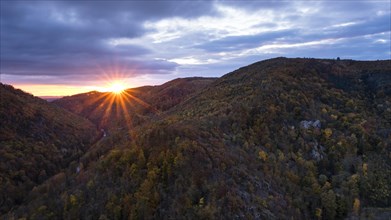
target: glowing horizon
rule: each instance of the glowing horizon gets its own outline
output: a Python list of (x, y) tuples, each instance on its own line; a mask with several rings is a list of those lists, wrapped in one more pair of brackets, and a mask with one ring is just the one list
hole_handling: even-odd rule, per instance
[[(89, 92), (93, 91), (104, 92), (114, 92), (112, 88), (102, 85), (104, 86), (82, 86), (60, 85), (51, 85), (31, 84), (8, 84), (13, 86), (14, 88), (23, 90), (23, 91), (39, 97), (50, 96), (58, 96), (60, 97), (65, 96), (69, 96), (77, 94)], [(122, 90), (133, 88), (134, 88), (134, 86), (130, 86), (124, 85), (123, 86)]]
[[(110, 87), (112, 83), (116, 82), (120, 82), (124, 85), (124, 89), (129, 89), (138, 87), (142, 86), (155, 85), (159, 85), (167, 81), (155, 76), (150, 75), (146, 75), (141, 77), (128, 78), (122, 77), (118, 74), (107, 74), (98, 81), (93, 82), (89, 82), (84, 85), (70, 85), (58, 84), (22, 83), (18, 83), (8, 80), (1, 80), (1, 83), (11, 85), (16, 88), (39, 97), (46, 96), (67, 96), (94, 91), (105, 92), (110, 92)], [(176, 78), (173, 75), (172, 78)]]

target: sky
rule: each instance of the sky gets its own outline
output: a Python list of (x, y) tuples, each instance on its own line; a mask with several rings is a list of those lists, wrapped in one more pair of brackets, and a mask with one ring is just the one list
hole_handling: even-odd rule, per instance
[(94, 90), (104, 91), (112, 81), (119, 81), (129, 88), (145, 85), (158, 85), (173, 79), (192, 76), (219, 77), (236, 69), (261, 60), (277, 57), (304, 57), (365, 60), (391, 59), (391, 0), (364, 0), (265, 1), (209, 1), (205, 0), (179, 1), (105, 1), (101, 0), (95, 1), (13, 1), (1, 0), (0, 49), (0, 64), (1, 82), (11, 85), (38, 96), (50, 95), (55, 96), (69, 95)]

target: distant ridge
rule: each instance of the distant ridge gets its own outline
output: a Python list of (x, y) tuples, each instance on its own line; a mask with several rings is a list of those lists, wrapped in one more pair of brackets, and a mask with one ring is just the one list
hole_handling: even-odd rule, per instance
[[(157, 86), (144, 86), (125, 90), (121, 96), (116, 96), (109, 92), (103, 92), (93, 91), (64, 97), (53, 101), (53, 104), (66, 109), (72, 112), (87, 118), (97, 125), (100, 128), (110, 129), (115, 128), (124, 127), (126, 123), (132, 126), (138, 125), (150, 120), (150, 117), (155, 115), (159, 112), (163, 112), (186, 100), (216, 80), (216, 78), (191, 77), (187, 78), (178, 78)], [(130, 116), (127, 123), (124, 119), (124, 113)]]
[(39, 96), (39, 98), (43, 99), (49, 102), (51, 102), (58, 99), (62, 98), (64, 96)]

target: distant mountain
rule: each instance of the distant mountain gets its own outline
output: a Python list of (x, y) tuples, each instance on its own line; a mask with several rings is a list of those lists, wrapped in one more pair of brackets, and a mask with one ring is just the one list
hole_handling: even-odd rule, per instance
[(0, 107), (0, 197), (0, 213), (6, 212), (13, 206), (21, 203), (32, 188), (69, 166), (70, 162), (76, 160), (83, 154), (98, 135), (95, 126), (87, 120), (62, 109), (53, 106), (43, 100), (4, 84), (0, 84), (0, 96), (1, 100)]
[[(109, 146), (111, 151), (96, 153), (90, 150), (81, 158), (82, 173), (68, 172), (66, 176), (68, 185), (56, 185), (56, 179), (51, 179), (38, 188), (46, 190), (31, 192), (26, 202), (9, 214), (17, 218), (22, 217), (70, 219), (333, 219), (356, 218), (390, 218), (391, 201), (391, 61), (368, 61), (276, 58), (255, 63), (232, 72), (214, 81), (174, 104), (162, 107), (170, 98), (159, 101), (159, 93), (166, 90), (142, 87), (131, 95), (139, 97), (151, 107), (141, 115), (149, 119), (129, 129), (114, 130), (100, 143), (100, 147)], [(65, 108), (82, 115), (86, 105), (73, 104)], [(175, 90), (178, 85), (173, 83), (171, 88)]]
[(95, 91), (61, 98), (51, 102), (58, 106), (66, 109), (72, 112), (87, 118), (97, 125), (98, 127), (106, 129), (130, 127), (134, 127), (147, 121), (153, 116), (157, 115), (167, 110), (185, 100), (195, 93), (200, 91), (215, 80), (215, 78), (209, 78), (194, 77), (190, 78), (176, 79), (159, 86), (147, 86), (125, 90), (121, 95), (117, 95), (110, 92), (103, 93)]
[(43, 99), (49, 102), (62, 98), (62, 96), (40, 96), (39, 98)]

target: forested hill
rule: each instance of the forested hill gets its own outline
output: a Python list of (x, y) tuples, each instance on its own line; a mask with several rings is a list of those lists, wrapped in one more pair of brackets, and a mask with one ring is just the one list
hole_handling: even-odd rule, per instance
[[(176, 207), (161, 203), (157, 206), (157, 214), (162, 209), (176, 213), (181, 210), (190, 216), (206, 215), (213, 218), (234, 216), (246, 218), (287, 218), (293, 215), (295, 219), (322, 217), (326, 219), (342, 218), (351, 215), (373, 213), (369, 207), (390, 207), (391, 201), (391, 61), (368, 61), (277, 58), (256, 63), (239, 69), (220, 78), (196, 96), (174, 107), (170, 114), (163, 120), (139, 131), (135, 138), (137, 145), (142, 147), (151, 160), (164, 152), (184, 160), (181, 172), (175, 167), (176, 180), (180, 179), (187, 187), (171, 188), (169, 195), (177, 195), (167, 204), (189, 204), (184, 209), (182, 205)], [(184, 197), (177, 196), (182, 190), (187, 192)], [(155, 162), (157, 168), (165, 161)]]
[[(247, 100), (252, 100), (258, 104), (268, 104), (267, 99), (274, 99), (273, 103), (280, 106), (297, 107), (296, 110), (301, 109), (308, 112), (312, 110), (314, 115), (320, 113), (314, 109), (310, 108), (310, 102), (320, 105), (323, 104), (332, 104), (339, 107), (342, 103), (328, 103), (327, 95), (331, 93), (340, 93), (343, 95), (351, 96), (351, 102), (358, 100), (365, 101), (365, 109), (378, 110), (379, 116), (383, 113), (387, 114), (387, 102), (385, 102), (391, 95), (391, 60), (379, 61), (328, 60), (326, 59), (300, 59), (276, 58), (255, 63), (232, 72), (222, 77), (209, 87), (203, 91), (200, 96), (194, 97), (192, 101), (183, 103), (177, 107), (179, 112), (185, 113), (184, 108), (194, 110), (195, 114), (201, 115), (210, 114), (215, 110), (212, 109), (213, 100), (221, 104), (216, 110), (220, 110), (224, 107), (224, 103), (232, 103), (232, 98), (236, 100), (238, 105)], [(297, 101), (301, 102), (306, 101), (306, 105), (300, 105), (288, 101)], [(377, 106), (376, 103), (381, 105), (384, 101), (384, 105)], [(303, 100), (303, 95), (308, 97)], [(289, 95), (295, 95), (288, 99)]]
[(391, 202), (391, 61), (368, 61), (276, 58), (255, 63), (232, 72), (216, 80), (146, 123), (127, 131), (121, 130), (111, 136), (116, 138), (105, 142), (112, 150), (91, 160), (82, 161), (84, 172), (67, 174), (68, 185), (62, 185), (31, 194), (26, 202), (10, 214), (16, 217), (83, 219), (343, 219), (348, 217), (377, 218), (389, 218)]
[(98, 136), (95, 126), (86, 119), (80, 117), (60, 108), (54, 107), (45, 101), (5, 84), (0, 84), (0, 194), (0, 213), (4, 213), (12, 207), (21, 203), (32, 188), (68, 166), (70, 162), (78, 159)]
[(200, 91), (215, 80), (217, 78), (190, 77), (192, 78), (181, 78), (173, 80), (158, 86), (146, 86), (135, 88), (125, 90), (120, 96), (109, 92), (104, 93), (95, 91), (66, 97), (53, 101), (53, 104), (66, 109), (72, 112), (87, 118), (99, 127), (107, 130), (123, 128), (128, 126), (132, 128), (149, 121), (151, 116), (157, 115), (169, 109), (187, 99), (191, 96)]

